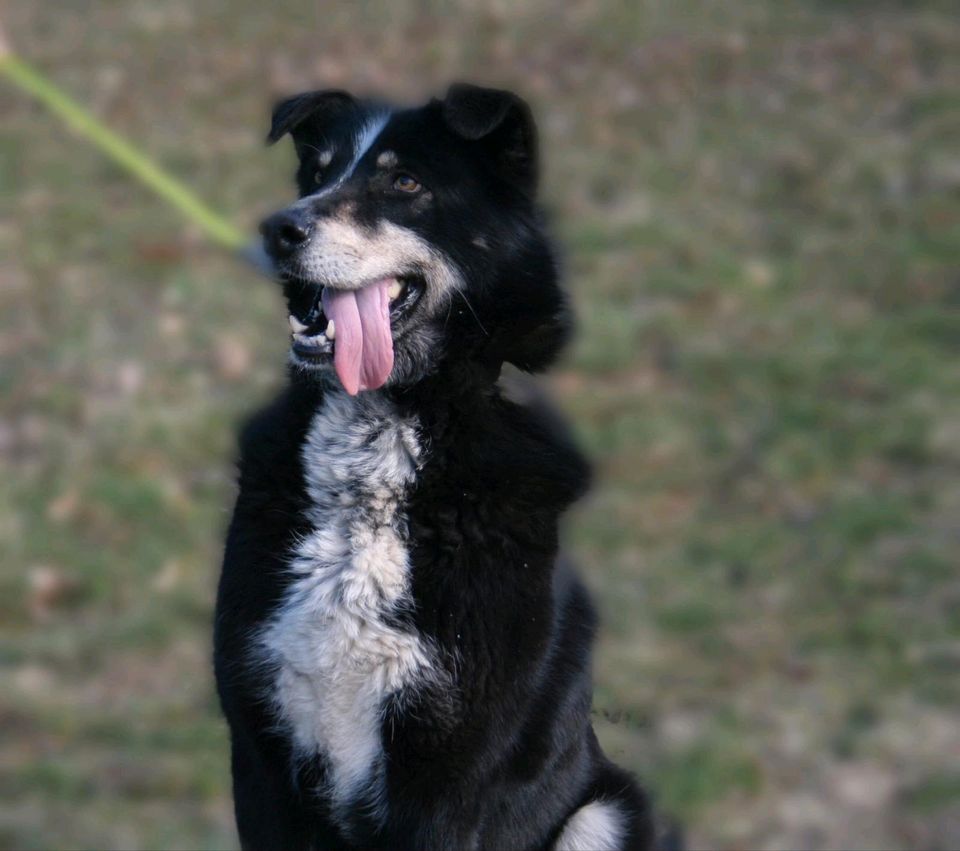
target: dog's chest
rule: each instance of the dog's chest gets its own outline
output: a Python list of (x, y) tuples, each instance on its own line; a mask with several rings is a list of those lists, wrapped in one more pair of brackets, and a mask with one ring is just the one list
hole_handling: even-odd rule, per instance
[(384, 765), (380, 731), (383, 703), (391, 695), (427, 680), (432, 668), (429, 648), (413, 633), (398, 625), (390, 616), (409, 603), (409, 566), (405, 540), (404, 497), (416, 473), (419, 451), (413, 422), (399, 420), (391, 404), (377, 394), (365, 393), (356, 398), (330, 393), (311, 423), (301, 454), (309, 501), (308, 515), (312, 529), (297, 545), (289, 565), (294, 577), (277, 611), (261, 635), (261, 649), (275, 675), (273, 697), (276, 712), (293, 741), (298, 757), (323, 756), (327, 764), (327, 786), (324, 790), (337, 810), (362, 796), (375, 811), (381, 804)]

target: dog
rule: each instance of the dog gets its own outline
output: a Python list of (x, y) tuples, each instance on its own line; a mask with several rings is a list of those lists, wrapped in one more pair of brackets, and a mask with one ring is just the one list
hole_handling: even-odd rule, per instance
[(277, 105), (267, 141), (291, 135), (297, 152), (299, 199), (261, 224), (265, 250), (289, 303), (289, 385), (275, 402), (251, 419), (240, 435), (239, 492), (227, 538), (215, 618), (215, 667), (220, 701), (230, 728), (236, 820), (242, 846), (249, 849), (647, 849), (653, 845), (651, 807), (632, 777), (604, 757), (591, 726), (591, 651), (596, 619), (584, 586), (558, 551), (558, 518), (587, 488), (590, 468), (566, 429), (541, 398), (515, 398), (500, 385), (505, 363), (531, 373), (549, 367), (571, 335), (571, 309), (558, 281), (558, 264), (537, 207), (538, 155), (536, 126), (528, 104), (511, 92), (460, 84), (423, 106), (403, 109), (333, 90), (301, 94)]

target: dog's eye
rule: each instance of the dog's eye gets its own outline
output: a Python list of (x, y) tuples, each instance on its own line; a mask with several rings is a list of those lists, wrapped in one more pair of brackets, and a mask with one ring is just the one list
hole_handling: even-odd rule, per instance
[(314, 179), (317, 184), (322, 183), (324, 178), (324, 173), (322, 169), (316, 171), (314, 175)]
[(421, 188), (421, 184), (414, 178), (407, 174), (400, 174), (395, 179), (393, 185), (394, 189), (404, 192), (411, 193), (418, 192)]

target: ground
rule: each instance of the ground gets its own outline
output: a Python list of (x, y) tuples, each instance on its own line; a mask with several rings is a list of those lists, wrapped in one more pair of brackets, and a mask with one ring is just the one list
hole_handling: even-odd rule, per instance
[[(596, 667), (596, 726), (607, 749), (653, 788), (662, 807), (685, 824), (693, 848), (956, 847), (960, 842), (960, 154), (960, 23), (950, 2), (599, 2), (384, 0), (358, 4), (44, 2), (9, 2), (2, 19), (18, 49), (251, 232), (258, 217), (291, 196), (289, 148), (262, 149), (271, 98), (313, 85), (407, 92), (454, 77), (504, 84), (528, 95), (540, 115), (546, 163), (545, 204), (566, 250), (567, 277), (581, 316), (577, 343), (550, 383), (597, 465), (597, 488), (572, 515), (565, 537), (596, 594), (603, 618)], [(0, 848), (233, 848), (225, 729), (214, 699), (209, 651), (211, 610), (221, 541), (233, 492), (233, 425), (278, 386), (285, 347), (285, 316), (275, 287), (209, 246), (170, 210), (0, 82), (0, 798)]]

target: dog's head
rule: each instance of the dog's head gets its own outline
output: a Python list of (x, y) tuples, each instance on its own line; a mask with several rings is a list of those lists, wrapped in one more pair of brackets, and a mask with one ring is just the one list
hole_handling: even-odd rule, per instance
[(309, 92), (284, 101), (276, 107), (268, 140), (273, 142), (290, 132), (297, 150), (300, 200), (263, 221), (264, 246), (285, 286), (292, 332), (291, 362), (298, 371), (329, 373), (332, 366), (348, 392), (411, 384), (457, 360), (475, 360), (498, 368), (504, 360), (530, 371), (547, 367), (569, 335), (567, 304), (558, 286), (554, 259), (536, 210), (537, 164), (536, 128), (528, 105), (512, 93), (460, 84), (451, 87), (445, 98), (414, 109), (397, 109), (339, 91)]

